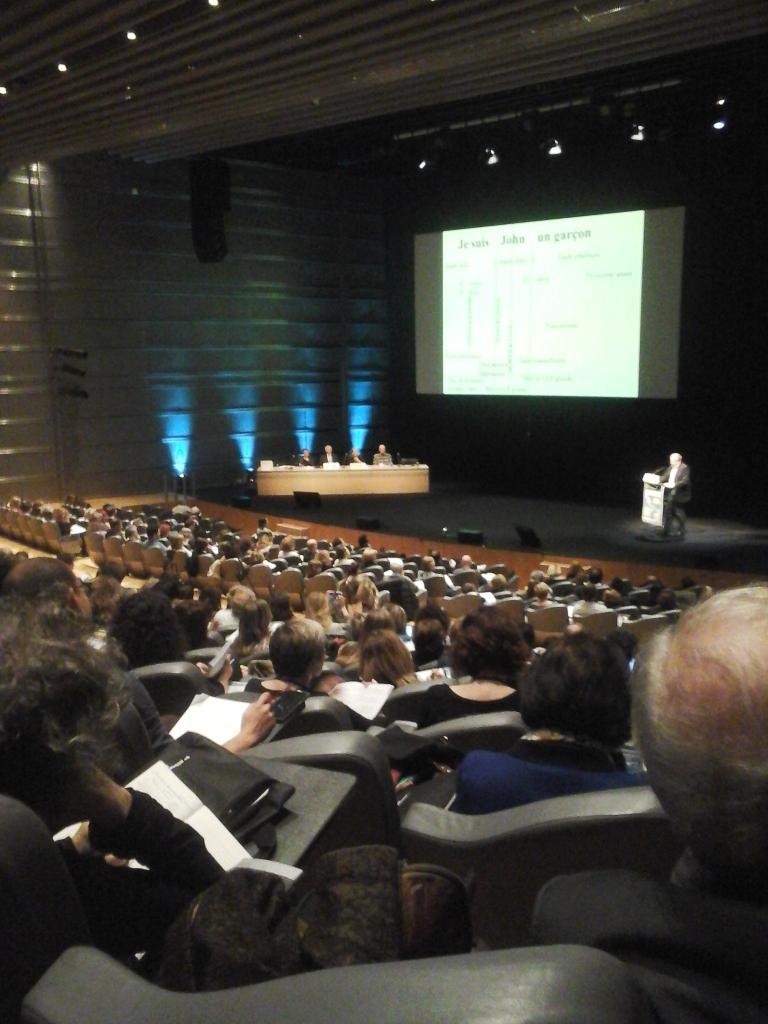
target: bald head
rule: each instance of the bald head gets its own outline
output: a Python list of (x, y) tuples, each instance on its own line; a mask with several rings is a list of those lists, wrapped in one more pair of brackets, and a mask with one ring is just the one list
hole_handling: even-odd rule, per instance
[(721, 592), (684, 614), (675, 632), (670, 631), (657, 638), (645, 655), (634, 693), (634, 723), (638, 742), (648, 767), (651, 783), (677, 830), (681, 832), (701, 861), (714, 870), (751, 869), (764, 871), (768, 864), (768, 757), (765, 738), (768, 734), (768, 587), (752, 586)]

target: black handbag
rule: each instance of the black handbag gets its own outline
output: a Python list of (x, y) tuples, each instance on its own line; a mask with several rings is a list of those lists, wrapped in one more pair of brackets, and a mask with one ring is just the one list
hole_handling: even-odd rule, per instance
[(277, 840), (274, 824), (282, 816), (284, 805), (296, 790), (292, 785), (275, 780), (227, 749), (194, 732), (187, 732), (162, 752), (161, 758), (174, 772), (220, 820), (247, 850), (250, 855), (265, 858), (273, 855)]

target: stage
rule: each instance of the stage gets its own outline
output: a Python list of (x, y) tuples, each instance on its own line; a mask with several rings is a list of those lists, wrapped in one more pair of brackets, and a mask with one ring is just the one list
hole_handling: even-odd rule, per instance
[[(348, 538), (363, 532), (407, 536), (455, 548), (459, 530), (481, 531), (486, 548), (540, 552), (543, 556), (597, 562), (618, 562), (716, 572), (768, 578), (768, 530), (742, 523), (702, 518), (690, 513), (686, 539), (661, 542), (645, 539), (659, 534), (640, 522), (640, 506), (630, 509), (541, 500), (467, 490), (458, 483), (433, 483), (430, 495), (322, 496), (320, 508), (298, 510), (292, 498), (267, 497), (230, 489), (200, 490), (199, 498), (242, 508), (249, 499), (252, 511), (277, 519), (296, 519), (343, 527)], [(378, 520), (379, 526), (358, 527), (357, 519)], [(536, 534), (539, 544), (530, 536), (529, 529)], [(516, 527), (523, 527), (523, 542)]]

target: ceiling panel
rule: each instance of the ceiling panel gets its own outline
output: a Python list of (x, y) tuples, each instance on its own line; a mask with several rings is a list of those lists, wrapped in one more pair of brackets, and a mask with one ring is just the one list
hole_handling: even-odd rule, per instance
[(103, 149), (151, 161), (190, 155), (478, 98), (500, 95), (542, 83), (579, 77), (763, 34), (768, 30), (768, 4), (763, 0), (640, 0), (575, 3), (556, 0), (347, 0), (219, 0), (217, 7), (204, 0), (7, 0), (0, 12), (0, 99), (0, 161), (6, 163), (63, 156)]

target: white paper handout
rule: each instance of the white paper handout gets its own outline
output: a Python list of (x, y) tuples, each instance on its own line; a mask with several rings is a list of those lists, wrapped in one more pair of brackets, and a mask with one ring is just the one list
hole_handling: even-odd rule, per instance
[(356, 712), (369, 720), (374, 719), (381, 709), (389, 695), (394, 689), (393, 685), (374, 682), (367, 683), (360, 681), (346, 681), (340, 683), (332, 690), (331, 695)]
[(177, 818), (185, 822), (201, 835), (209, 852), (224, 870), (230, 870), (249, 856), (248, 852), (210, 810), (200, 800), (186, 784), (181, 781), (165, 763), (157, 762), (130, 782), (130, 788), (151, 796)]
[(197, 694), (185, 712), (171, 730), (171, 737), (178, 739), (187, 732), (195, 732), (221, 745), (236, 736), (240, 730), (243, 715), (249, 706), (246, 702), (227, 700), (203, 694)]

